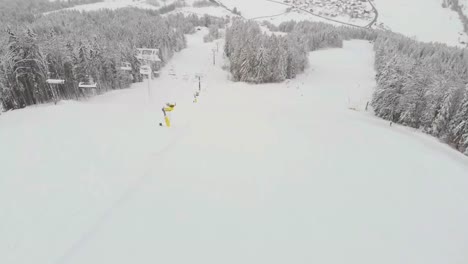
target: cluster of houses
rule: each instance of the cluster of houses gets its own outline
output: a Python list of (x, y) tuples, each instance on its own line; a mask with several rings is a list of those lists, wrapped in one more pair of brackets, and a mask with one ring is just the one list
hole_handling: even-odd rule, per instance
[(369, 20), (373, 19), (374, 15), (372, 7), (368, 2), (368, 0), (283, 0), (283, 2), (309, 11), (322, 16), (331, 17), (346, 16), (354, 19)]

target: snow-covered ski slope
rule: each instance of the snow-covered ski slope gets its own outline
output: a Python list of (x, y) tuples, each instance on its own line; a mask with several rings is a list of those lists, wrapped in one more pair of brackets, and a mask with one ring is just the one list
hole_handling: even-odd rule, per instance
[(463, 26), (457, 13), (447, 8), (442, 8), (442, 0), (375, 0), (375, 4), (379, 11), (379, 22), (383, 23), (392, 30), (425, 42), (440, 42), (455, 46), (460, 45), (460, 41), (466, 41), (466, 34), (463, 33)]
[[(364, 41), (346, 41), (344, 49), (331, 49), (311, 53), (309, 69), (295, 80), (279, 84), (251, 85), (227, 81), (228, 73), (221, 69), (222, 54), (218, 53), (218, 64), (213, 67), (211, 55), (214, 44), (201, 42), (206, 31), (188, 37), (188, 48), (177, 54), (163, 71), (161, 78), (151, 81), (150, 100), (146, 83), (137, 84), (131, 89), (112, 92), (83, 102), (63, 102), (57, 106), (47, 105), (9, 112), (0, 116), (0, 263), (16, 264), (135, 263), (260, 263), (453, 264), (466, 263), (468, 259), (468, 161), (464, 156), (431, 138), (409, 129), (390, 125), (363, 110), (374, 88), (373, 53), (371, 45)], [(167, 101), (177, 101), (172, 128), (159, 127), (162, 104)], [(202, 92), (198, 104), (192, 103), (192, 95), (198, 86), (195, 75), (202, 75)]]

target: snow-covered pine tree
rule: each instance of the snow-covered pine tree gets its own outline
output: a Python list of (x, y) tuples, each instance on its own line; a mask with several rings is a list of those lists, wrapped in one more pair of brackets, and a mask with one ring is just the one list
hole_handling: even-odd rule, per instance
[(271, 62), (270, 55), (271, 55), (269, 51), (271, 51), (272, 47), (270, 40), (266, 35), (262, 35), (259, 42), (259, 47), (255, 55), (256, 57), (256, 66), (254, 66), (252, 70), (254, 70), (255, 74), (254, 81), (252, 82), (259, 83), (265, 83), (272, 81), (271, 71), (270, 73), (269, 64)]
[(421, 119), (421, 127), (424, 132), (431, 134), (432, 126), (433, 123), (440, 110), (442, 101), (444, 94), (444, 90), (448, 88), (448, 80), (443, 76), (439, 74), (431, 73), (433, 74), (431, 78), (432, 82), (428, 85), (426, 94), (425, 99), (426, 97), (426, 106), (422, 114)]
[(287, 65), (286, 66), (287, 58), (287, 50), (283, 49), (281, 45), (281, 39), (275, 35), (270, 37), (271, 45), (271, 49), (269, 49), (269, 54), (270, 52), (269, 59), (268, 70), (271, 75), (271, 82), (280, 82), (286, 79), (286, 75)]
[(403, 90), (404, 86), (407, 81), (407, 70), (410, 66), (410, 61), (407, 57), (399, 58), (398, 56), (394, 56), (391, 60), (389, 60), (385, 66), (383, 66), (378, 76), (377, 81), (378, 86), (375, 91), (371, 102), (377, 116), (391, 121), (396, 122), (400, 119), (402, 109), (400, 105), (403, 94)]
[(77, 59), (74, 70), (75, 75), (75, 79), (79, 82), (83, 82), (88, 81), (89, 65), (88, 67), (89, 62), (88, 53), (88, 48), (86, 44), (82, 42), (81, 41), (78, 45), (78, 54), (76, 57)]
[(7, 61), (6, 74), (8, 79), (8, 83), (12, 88), (12, 94), (16, 99), (16, 101), (22, 101), (18, 104), (22, 107), (26, 105), (35, 104), (47, 101), (48, 97), (47, 92), (47, 87), (45, 82), (47, 73), (45, 60), (40, 50), (36, 35), (33, 31), (29, 28), (17, 35), (9, 31), (9, 40), (6, 48), (7, 48), (6, 56), (4, 57)]
[(431, 72), (427, 65), (424, 67), (422, 62), (418, 61), (411, 70), (402, 90), (403, 94), (400, 101), (401, 115), (399, 121), (402, 124), (416, 128), (419, 128), (421, 124), (421, 119), (427, 104), (427, 100), (426, 95), (428, 86), (432, 81), (431, 79), (432, 75), (426, 73)]
[(286, 78), (291, 79), (295, 78), (297, 74), (304, 71), (308, 64), (308, 53), (306, 48), (301, 37), (297, 36), (298, 37), (292, 37), (286, 38), (283, 42), (283, 47), (287, 53), (287, 57)]
[(106, 68), (106, 64), (103, 56), (103, 52), (98, 41), (96, 37), (94, 37), (90, 45), (89, 50), (89, 72), (93, 80), (97, 83), (98, 83), (98, 89), (102, 89), (103, 88), (107, 90), (107, 86), (105, 81), (103, 77), (104, 73), (105, 75), (107, 70)]
[(432, 124), (431, 134), (447, 142), (450, 142), (449, 125), (454, 114), (458, 103), (461, 90), (454, 85), (456, 84), (451, 84), (444, 94), (440, 108)]
[(299, 34), (295, 34), (286, 38), (273, 35), (262, 34), (259, 25), (252, 21), (243, 21), (236, 19), (226, 33), (225, 54), (230, 58), (230, 69), (232, 76), (235, 81), (242, 81), (259, 83), (266, 82), (278, 82), (282, 81), (286, 78), (294, 78), (296, 74), (303, 71), (308, 63), (308, 54), (304, 39)]
[(449, 125), (449, 129), (450, 137), (455, 148), (463, 152), (468, 149), (468, 90), (464, 90), (464, 98), (452, 120)]

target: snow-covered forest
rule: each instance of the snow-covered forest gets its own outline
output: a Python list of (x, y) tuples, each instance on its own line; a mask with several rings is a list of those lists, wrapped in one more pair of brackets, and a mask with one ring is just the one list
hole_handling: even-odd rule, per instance
[(376, 115), (385, 119), (419, 129), (434, 136), (451, 145), (462, 152), (468, 155), (468, 92), (466, 88), (468, 67), (468, 54), (465, 49), (451, 48), (438, 44), (422, 44), (401, 36), (378, 37), (375, 44), (376, 56), (377, 81), (378, 85), (372, 102)]
[(274, 35), (262, 34), (260, 27), (256, 22), (250, 21), (245, 22), (238, 18), (226, 32), (225, 53), (230, 60), (230, 70), (235, 81), (241, 81), (257, 83), (280, 82), (284, 80), (293, 78), (299, 73), (303, 71), (307, 65), (307, 52), (306, 48), (301, 41), (301, 37), (293, 38), (286, 38)]
[[(77, 11), (56, 12), (39, 18), (32, 23), (26, 23), (14, 28), (10, 26), (1, 38), (2, 47), (0, 51), (0, 97), (5, 110), (20, 108), (34, 104), (43, 103), (59, 99), (74, 99), (87, 95), (78, 88), (78, 83), (88, 81), (91, 77), (97, 84), (97, 94), (108, 90), (126, 88), (133, 82), (140, 81), (139, 63), (135, 56), (136, 47), (158, 48), (163, 65), (175, 54), (186, 46), (184, 34), (194, 32), (196, 26), (223, 25), (224, 19), (206, 16), (200, 18), (194, 15), (186, 17), (182, 15), (159, 16), (156, 11), (127, 8), (112, 11), (108, 10), (89, 12), (84, 15)], [(59, 86), (56, 90), (45, 82), (48, 78), (65, 80), (65, 84)], [(132, 73), (121, 71), (120, 66), (125, 62), (131, 63)]]
[(293, 79), (306, 68), (308, 63), (308, 53), (314, 51), (326, 48), (342, 48), (344, 40), (357, 39), (374, 40), (379, 35), (377, 31), (356, 28), (338, 27), (325, 23), (305, 21), (299, 22), (292, 21), (284, 22), (277, 26), (267, 22), (262, 23), (271, 33), (265, 33), (256, 22), (237, 19), (227, 31), (225, 46), (225, 53), (230, 60), (230, 70), (235, 81), (243, 81), (255, 83), (280, 82), (286, 79)]

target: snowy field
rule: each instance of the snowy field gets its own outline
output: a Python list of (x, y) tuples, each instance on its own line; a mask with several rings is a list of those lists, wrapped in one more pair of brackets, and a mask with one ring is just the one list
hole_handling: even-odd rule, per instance
[[(466, 41), (467, 37), (463, 30), (462, 24), (457, 14), (449, 9), (442, 8), (442, 0), (375, 0), (374, 2), (379, 12), (379, 16), (378, 23), (382, 23), (393, 31), (400, 33), (424, 42), (439, 42), (454, 46), (461, 46), (460, 41)], [(237, 7), (246, 18), (253, 18), (277, 15), (286, 12), (286, 6), (262, 0), (219, 0), (230, 8)], [(265, 19), (275, 24), (278, 24), (284, 21), (294, 20), (298, 21), (303, 20), (307, 20), (329, 22), (302, 12), (292, 12), (284, 15)], [(355, 21), (338, 18), (340, 21), (349, 22), (362, 26), (369, 23), (365, 21)]]
[[(159, 6), (155, 6), (148, 3), (144, 0), (140, 0), (136, 1), (132, 0), (105, 0), (102, 2), (93, 3), (91, 4), (79, 5), (61, 10), (76, 10), (81, 12), (98, 11), (96, 10), (108, 9), (113, 10), (121, 8), (130, 7), (134, 7), (143, 9), (158, 10), (164, 6), (164, 2), (161, 0), (159, 2)], [(166, 13), (168, 14), (181, 13), (187, 15), (196, 14), (194, 15), (204, 16), (205, 14), (217, 17), (223, 17), (230, 16), (233, 14), (226, 9), (214, 6), (202, 7), (193, 7), (192, 5), (197, 0), (185, 0), (186, 6), (176, 8), (176, 10)], [(176, 2), (176, 0), (166, 0), (165, 6)], [(47, 14), (52, 13), (48, 12)], [(57, 12), (59, 11), (52, 11)]]
[(231, 9), (237, 8), (241, 12), (244, 17), (249, 19), (258, 17), (275, 15), (286, 12), (287, 6), (282, 5), (275, 3), (270, 2), (263, 0), (217, 0), (222, 3)]
[[(364, 41), (346, 42), (344, 49), (331, 49), (311, 53), (309, 69), (295, 80), (279, 84), (252, 85), (228, 82), (228, 73), (222, 70), (222, 53), (218, 53), (217, 66), (212, 66), (211, 54), (214, 43), (202, 43), (203, 31), (188, 37), (188, 48), (177, 54), (165, 68), (161, 78), (148, 82), (137, 84), (131, 89), (116, 91), (82, 102), (63, 102), (56, 106), (47, 105), (9, 112), (0, 116), (0, 220), (0, 263), (16, 264), (129, 263), (258, 263), (455, 264), (468, 262), (468, 158), (425, 135), (403, 127), (393, 126), (363, 110), (375, 86), (372, 45)], [(166, 101), (177, 101), (172, 128), (158, 127), (162, 117), (160, 109)], [(195, 75), (202, 75), (202, 91), (198, 104), (192, 103), (192, 96), (198, 85)]]
[[(378, 24), (382, 23), (387, 28), (424, 42), (439, 42), (454, 46), (461, 46), (460, 41), (468, 41), (468, 37), (463, 32), (463, 27), (461, 22), (456, 13), (447, 8), (442, 8), (442, 0), (375, 0), (374, 2), (379, 12)], [(294, 20), (298, 21), (305, 20), (317, 21), (331, 23), (329, 21), (313, 16), (304, 12), (292, 12), (286, 13), (287, 6), (263, 0), (217, 0), (232, 9), (235, 7), (241, 12), (244, 17), (249, 19), (260, 18), (267, 20), (275, 24), (279, 24), (285, 21)], [(158, 9), (163, 6), (162, 0), (159, 7), (148, 4), (145, 0), (106, 0), (103, 2), (76, 6), (70, 9), (82, 11), (88, 11), (97, 10), (105, 8), (110, 9), (115, 9), (129, 6), (147, 9)], [(186, 0), (186, 7), (176, 9), (174, 12), (179, 12), (187, 14), (197, 14), (202, 15), (206, 14), (223, 17), (230, 14), (224, 9), (220, 7), (213, 7), (195, 8), (191, 6), (195, 0)], [(351, 23), (361, 26), (367, 25), (369, 21), (363, 20), (347, 19), (343, 17), (336, 17), (341, 21)], [(171, 4), (176, 0), (167, 0), (165, 4)], [(463, 4), (465, 0), (461, 2)]]
[[(113, 10), (126, 7), (133, 7), (145, 9), (157, 10), (161, 7), (158, 7), (148, 4), (143, 0), (136, 1), (132, 0), (104, 0), (103, 2), (99, 2), (95, 3), (79, 5), (69, 8), (63, 9), (66, 10), (76, 10), (81, 12), (85, 11), (86, 12), (99, 10), (104, 9), (108, 9)], [(58, 11), (54, 11), (52, 12), (56, 12)]]
[[(375, 0), (374, 2), (379, 12), (379, 16), (378, 23), (382, 23), (391, 30), (425, 42), (439, 42), (454, 46), (461, 46), (460, 41), (466, 41), (467, 37), (463, 30), (462, 24), (456, 13), (447, 8), (442, 8), (442, 0)], [(237, 7), (246, 18), (253, 18), (278, 15), (277, 14), (285, 13), (287, 6), (282, 5), (263, 0), (219, 0), (230, 8)], [(329, 21), (315, 17), (303, 12), (291, 12), (280, 16), (271, 17), (266, 19), (275, 24), (291, 20), (308, 20), (325, 22), (329, 23)], [(338, 20), (351, 23), (362, 26), (367, 25), (368, 21), (348, 20), (340, 16)]]
[(225, 9), (214, 6), (204, 7), (197, 7), (187, 6), (185, 7), (179, 8), (174, 11), (175, 12), (168, 13), (168, 15), (175, 13), (181, 13), (185, 15), (189, 15), (194, 14), (200, 16), (208, 15), (216, 17), (221, 17), (232, 16), (232, 13)]
[(459, 18), (457, 13), (452, 11), (448, 8), (442, 8), (442, 0), (374, 0), (375, 4), (379, 12), (379, 22), (387, 26), (393, 31), (398, 32), (421, 41), (428, 42), (440, 42), (455, 46), (461, 45), (459, 40), (466, 41), (466, 34), (463, 33), (463, 26)]

